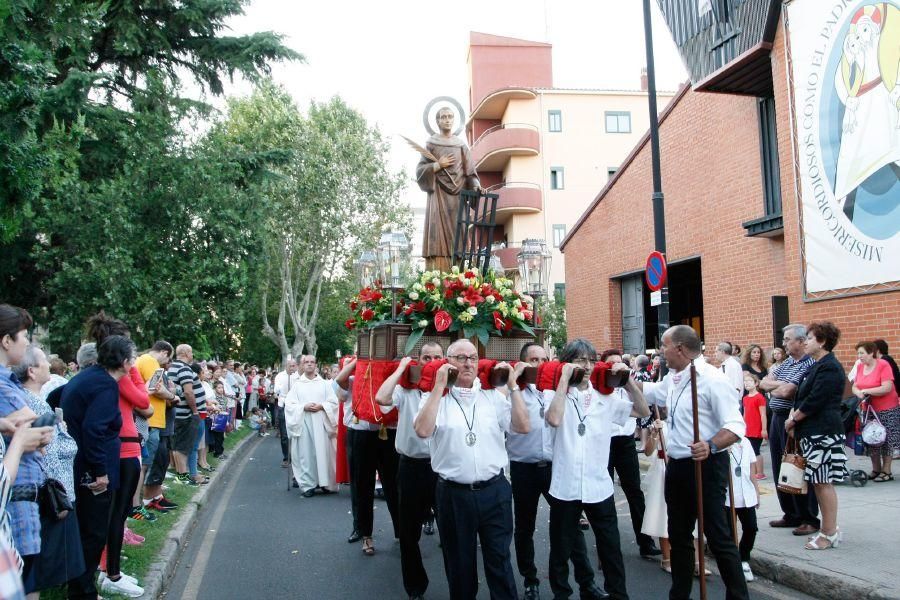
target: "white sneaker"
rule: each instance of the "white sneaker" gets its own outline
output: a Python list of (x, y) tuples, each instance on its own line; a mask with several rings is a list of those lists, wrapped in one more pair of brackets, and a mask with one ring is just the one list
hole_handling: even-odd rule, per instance
[(123, 576), (117, 582), (105, 577), (101, 585), (101, 591), (105, 593), (126, 595), (125, 596), (137, 598), (144, 594), (144, 589), (129, 581)]
[(748, 562), (742, 562), (742, 567), (745, 581), (750, 582), (754, 581), (754, 575)]
[[(123, 572), (120, 573), (122, 581), (123, 579), (139, 587), (138, 581), (136, 577), (127, 574)], [(109, 579), (105, 571), (100, 571), (99, 574), (98, 583), (103, 583), (103, 581)], [(128, 558), (123, 555), (122, 557), (123, 559)]]

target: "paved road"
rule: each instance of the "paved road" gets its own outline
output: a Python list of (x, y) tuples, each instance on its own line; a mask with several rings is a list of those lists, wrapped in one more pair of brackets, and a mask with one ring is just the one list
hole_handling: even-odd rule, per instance
[[(376, 499), (375, 524), (376, 556), (364, 557), (360, 545), (345, 542), (351, 528), (348, 488), (342, 488), (340, 494), (303, 499), (296, 489), (286, 491), (286, 471), (280, 468), (280, 446), (274, 436), (254, 442), (233, 467), (221, 492), (204, 507), (167, 591), (169, 598), (223, 600), (250, 598), (347, 599), (363, 590), (363, 596), (382, 600), (406, 598), (400, 577), (399, 546), (392, 539), (389, 515), (383, 502)], [(629, 591), (632, 599), (666, 598), (670, 579), (655, 563), (641, 559), (635, 546), (625, 499), (617, 487), (621, 531)], [(449, 598), (437, 536), (423, 536), (422, 552), (431, 581), (427, 597), (432, 600)], [(542, 502), (536, 537), (537, 560), (541, 573), (543, 598), (550, 598), (549, 584), (545, 582), (549, 548), (548, 533), (549, 510)], [(753, 599), (790, 600), (807, 599), (803, 594), (766, 582), (757, 581), (750, 585)], [(709, 599), (725, 597), (721, 582), (714, 576), (709, 583)], [(489, 597), (482, 578), (479, 598)], [(589, 549), (594, 535), (589, 534)]]

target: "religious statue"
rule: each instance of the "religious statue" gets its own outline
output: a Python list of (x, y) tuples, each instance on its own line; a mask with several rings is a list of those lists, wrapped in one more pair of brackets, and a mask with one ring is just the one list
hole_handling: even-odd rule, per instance
[(455, 117), (452, 109), (445, 107), (438, 110), (435, 118), (439, 131), (428, 139), (425, 149), (410, 142), (420, 153), (422, 157), (416, 168), (416, 177), (419, 187), (428, 194), (425, 219), (425, 228), (422, 254), (426, 260), (426, 269), (449, 270), (451, 261), (461, 191), (465, 189), (481, 192), (481, 188), (469, 148), (463, 140), (453, 134)]

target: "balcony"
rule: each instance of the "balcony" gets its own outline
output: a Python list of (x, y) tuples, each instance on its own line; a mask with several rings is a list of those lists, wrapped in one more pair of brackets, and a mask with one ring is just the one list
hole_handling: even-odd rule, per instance
[(493, 254), (498, 257), (505, 271), (518, 271), (518, 263), (517, 256), (521, 249), (518, 245), (514, 247), (502, 248), (494, 251)]
[(534, 125), (518, 123), (508, 123), (493, 127), (485, 131), (474, 143), (472, 147), (473, 160), (478, 171), (502, 171), (509, 160), (513, 156), (535, 156), (539, 154), (540, 143), (538, 130)]
[(516, 99), (527, 100), (537, 98), (537, 93), (531, 89), (515, 87), (509, 87), (496, 90), (483, 98), (476, 108), (472, 112), (466, 125), (470, 127), (473, 121), (477, 119), (502, 119), (510, 100)]
[(496, 223), (504, 223), (513, 215), (519, 214), (540, 213), (542, 209), (542, 191), (539, 185), (527, 182), (504, 182), (485, 190), (499, 195), (496, 207)]

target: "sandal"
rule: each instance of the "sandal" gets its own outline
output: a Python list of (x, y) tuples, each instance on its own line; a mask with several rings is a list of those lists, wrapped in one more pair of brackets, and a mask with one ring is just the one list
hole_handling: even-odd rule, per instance
[[(694, 574), (695, 577), (700, 577), (699, 564), (700, 563), (695, 563)], [(712, 572), (704, 566), (704, 575), (708, 577), (712, 575)]]
[(880, 471), (873, 471), (867, 474), (867, 476), (868, 480), (873, 480), (878, 477), (881, 473)]
[(888, 472), (880, 472), (875, 478), (871, 479), (874, 482), (885, 482), (894, 480), (892, 473)]
[(660, 562), (660, 568), (664, 571), (668, 573), (672, 573), (671, 565), (671, 561), (668, 559), (661, 559)]
[(363, 537), (363, 545), (362, 552), (367, 556), (372, 556), (375, 554), (375, 550), (373, 541), (373, 537)]
[(830, 536), (823, 533), (820, 531), (803, 547), (808, 550), (824, 550), (838, 547), (842, 538), (842, 534), (839, 528), (837, 528), (834, 534)]

